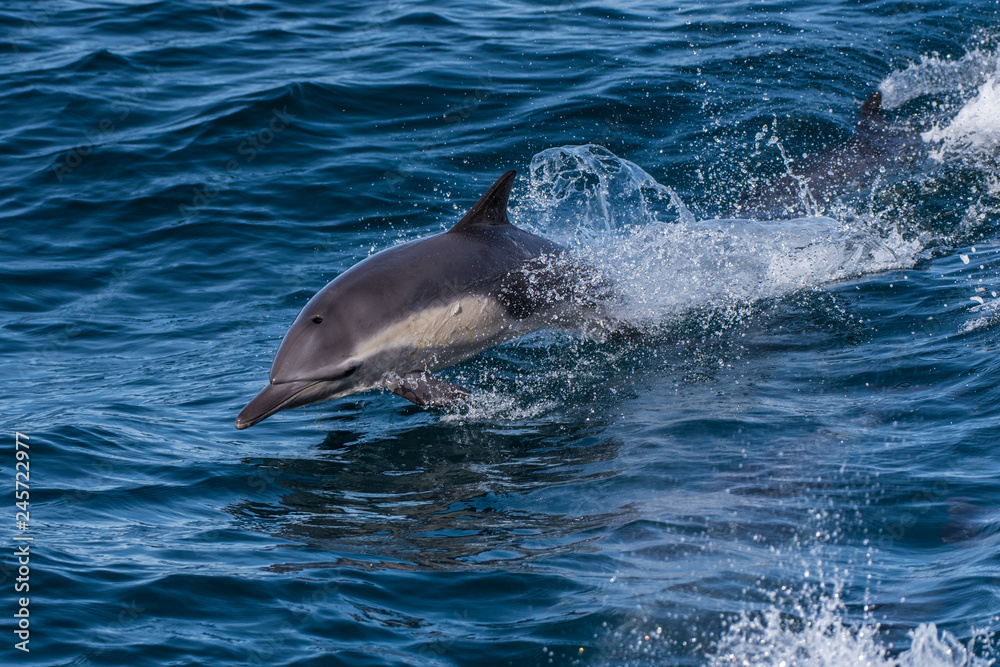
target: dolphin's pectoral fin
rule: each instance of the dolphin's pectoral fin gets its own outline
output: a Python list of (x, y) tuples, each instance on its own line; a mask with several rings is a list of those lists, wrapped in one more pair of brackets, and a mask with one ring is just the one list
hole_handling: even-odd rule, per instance
[(413, 372), (408, 374), (398, 375), (394, 374), (385, 378), (383, 386), (393, 393), (419, 406), (438, 408), (447, 407), (467, 399), (471, 396), (471, 392), (463, 387), (436, 378), (426, 372)]

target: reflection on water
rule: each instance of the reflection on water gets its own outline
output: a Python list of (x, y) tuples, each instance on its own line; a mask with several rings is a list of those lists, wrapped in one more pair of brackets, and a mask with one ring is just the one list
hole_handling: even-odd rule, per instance
[(505, 562), (505, 567), (543, 552), (548, 556), (561, 549), (580, 550), (589, 538), (587, 532), (621, 518), (622, 510), (605, 514), (579, 515), (569, 506), (558, 512), (549, 502), (543, 512), (527, 498), (528, 492), (584, 483), (618, 474), (613, 464), (620, 444), (606, 439), (570, 437), (558, 425), (530, 440), (522, 434), (438, 424), (421, 427), (376, 441), (349, 444), (354, 433), (332, 430), (310, 458), (271, 458), (249, 462), (282, 489), (279, 505), (266, 505), (245, 500), (228, 510), (238, 517), (273, 522), (275, 536), (344, 554), (333, 560), (356, 557), (380, 562), (380, 566), (403, 569), (450, 569)]

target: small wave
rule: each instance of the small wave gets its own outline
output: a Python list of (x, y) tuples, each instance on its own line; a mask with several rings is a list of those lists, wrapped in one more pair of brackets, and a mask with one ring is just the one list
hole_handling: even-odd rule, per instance
[(888, 109), (897, 108), (916, 98), (928, 95), (957, 94), (964, 98), (981, 86), (1000, 64), (1000, 35), (981, 35), (970, 49), (960, 58), (937, 54), (923, 56), (919, 62), (910, 64), (904, 69), (893, 72), (878, 86), (883, 95), (883, 106)]
[(1000, 81), (997, 73), (989, 76), (979, 87), (976, 95), (964, 105), (954, 117), (933, 127), (922, 135), (925, 141), (934, 143), (938, 146), (931, 154), (936, 160), (943, 161), (950, 155), (988, 157), (1000, 151)]
[(982, 297), (972, 297), (980, 304), (970, 308), (969, 313), (976, 313), (977, 316), (966, 321), (959, 329), (960, 333), (970, 333), (978, 330), (991, 328), (1000, 323), (1000, 299), (994, 298), (989, 301), (984, 301)]
[(921, 138), (930, 145), (930, 156), (939, 163), (970, 169), (981, 178), (981, 187), (975, 190), (970, 213), (980, 209), (996, 211), (996, 203), (986, 199), (1000, 197), (1000, 34), (984, 34), (978, 38), (963, 56), (957, 59), (937, 54), (928, 56), (902, 70), (891, 73), (880, 85), (884, 107), (897, 107), (917, 98), (930, 98), (932, 117), (922, 121), (931, 127), (921, 134)]

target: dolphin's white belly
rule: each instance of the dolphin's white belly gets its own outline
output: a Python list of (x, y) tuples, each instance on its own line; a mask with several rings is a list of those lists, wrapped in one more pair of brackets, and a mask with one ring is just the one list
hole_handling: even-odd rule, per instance
[(434, 305), (411, 313), (385, 327), (355, 349), (353, 356), (364, 360), (369, 372), (392, 373), (404, 373), (420, 370), (431, 371), (458, 363), (490, 347), (537, 329), (532, 323), (511, 318), (502, 304), (492, 297), (481, 295), (465, 295), (452, 302)]

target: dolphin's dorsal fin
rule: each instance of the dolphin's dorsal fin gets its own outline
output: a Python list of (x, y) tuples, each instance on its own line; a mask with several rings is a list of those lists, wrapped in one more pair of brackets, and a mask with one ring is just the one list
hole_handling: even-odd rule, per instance
[(507, 204), (512, 185), (516, 174), (516, 170), (509, 170), (500, 177), (468, 212), (449, 232), (460, 232), (481, 227), (510, 225), (507, 215)]
[(871, 93), (862, 105), (859, 114), (858, 129), (863, 130), (874, 130), (884, 126), (884, 120), (882, 108), (882, 93), (877, 90)]

